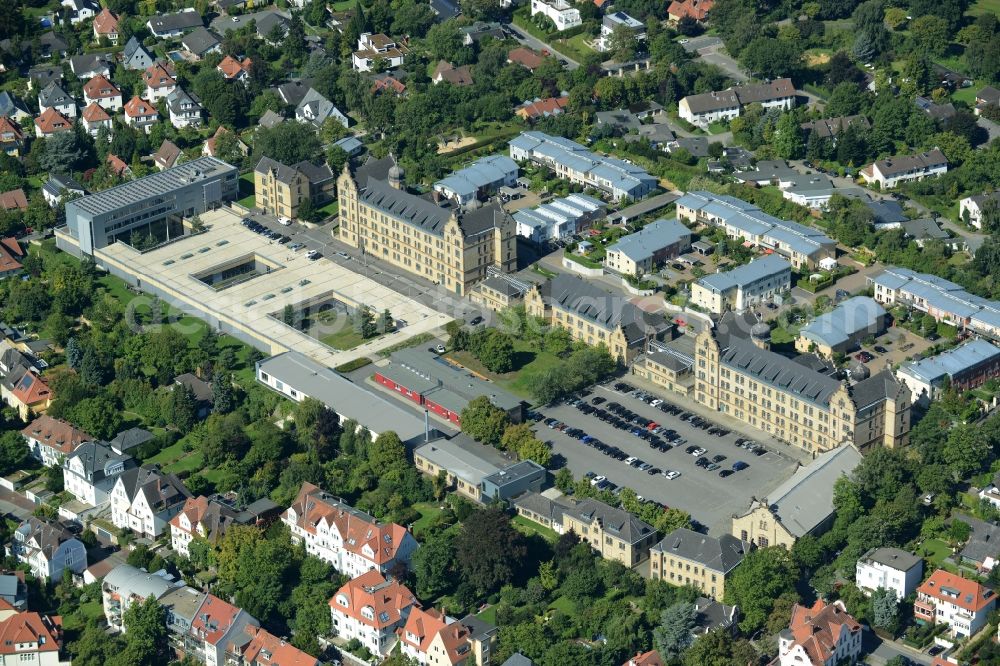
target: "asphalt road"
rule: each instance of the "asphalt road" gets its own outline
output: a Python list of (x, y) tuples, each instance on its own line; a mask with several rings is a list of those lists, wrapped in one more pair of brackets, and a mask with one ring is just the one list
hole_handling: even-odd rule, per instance
[(717, 66), (721, 69), (729, 76), (738, 82), (746, 82), (749, 78), (737, 61), (724, 51), (724, 46), (720, 43), (708, 46), (698, 49), (700, 59), (704, 61)]
[(24, 520), (32, 514), (36, 506), (21, 494), (10, 491), (4, 488), (0, 488), (0, 512), (14, 516), (17, 520)]
[(566, 69), (573, 70), (579, 68), (579, 63), (573, 60), (561, 53), (550, 45), (537, 39), (513, 24), (509, 24), (508, 26), (519, 42), (533, 49), (538, 50), (546, 49), (558, 58), (564, 61)]
[[(539, 423), (536, 428), (539, 438), (552, 443), (553, 452), (563, 457), (568, 467), (578, 478), (589, 472), (605, 476), (617, 485), (630, 487), (642, 496), (685, 511), (709, 528), (710, 534), (719, 535), (730, 531), (732, 514), (745, 510), (751, 497), (763, 497), (791, 475), (796, 465), (794, 461), (772, 452), (759, 457), (735, 446), (736, 432), (720, 438), (646, 404), (600, 385), (587, 400), (604, 397), (677, 432), (688, 443), (665, 452), (651, 449), (646, 441), (565, 404), (540, 410), (547, 417), (552, 417), (581, 429), (605, 443), (614, 446), (663, 470), (670, 469), (682, 473), (679, 478), (670, 481), (661, 475), (652, 476), (611, 458), (573, 438)], [(695, 465), (696, 458), (683, 451), (692, 443), (706, 448), (709, 459), (718, 453), (727, 456), (721, 464), (724, 470), (740, 459), (751, 467), (724, 479)]]
[(868, 662), (876, 666), (880, 666), (897, 656), (902, 656), (914, 663), (929, 666), (934, 659), (926, 653), (920, 652), (894, 641), (886, 641), (881, 639), (871, 631), (866, 631), (863, 640), (863, 651), (868, 654)]

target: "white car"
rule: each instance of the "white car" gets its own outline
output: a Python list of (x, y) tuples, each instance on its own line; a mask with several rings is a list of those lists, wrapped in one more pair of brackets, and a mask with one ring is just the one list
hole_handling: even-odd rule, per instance
[(605, 476), (600, 475), (593, 477), (590, 481), (591, 485), (595, 487), (601, 484), (607, 480)]
[(662, 474), (669, 480), (673, 480), (681, 476), (681, 473), (673, 470), (667, 470)]
[(650, 404), (650, 406), (655, 407), (663, 403), (663, 399), (654, 399)]
[(447, 351), (446, 350), (445, 346), (440, 344), (435, 347), (435, 352), (438, 354), (443, 354)]
[(706, 453), (706, 449), (700, 447), (692, 451), (691, 455), (697, 457), (702, 455)]
[(279, 218), (278, 216), (278, 223), (282, 225), (283, 226), (291, 226), (292, 222), (289, 218), (284, 216), (280, 216)]
[(634, 456), (630, 456), (623, 461), (625, 465), (630, 465), (638, 459)]

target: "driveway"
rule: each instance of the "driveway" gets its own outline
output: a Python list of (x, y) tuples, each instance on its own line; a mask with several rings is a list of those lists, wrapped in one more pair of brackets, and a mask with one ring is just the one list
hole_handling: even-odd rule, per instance
[(901, 656), (913, 663), (929, 666), (934, 659), (926, 654), (913, 649), (898, 642), (880, 639), (873, 631), (864, 631), (863, 638), (863, 651), (868, 654), (867, 662), (876, 666), (881, 666), (895, 657)]
[(508, 27), (514, 34), (517, 41), (531, 48), (539, 51), (545, 49), (565, 62), (566, 69), (573, 70), (579, 68), (579, 63), (566, 56), (550, 45), (534, 37), (513, 24), (509, 24)]
[(721, 69), (729, 76), (738, 82), (746, 82), (749, 78), (737, 61), (724, 51), (724, 47), (720, 41), (718, 44), (712, 45), (698, 50), (699, 58), (704, 61), (717, 66)]
[(686, 43), (682, 43), (683, 48), (690, 53), (699, 52), (704, 49), (708, 49), (722, 46), (722, 40), (717, 37), (705, 35), (688, 39)]
[(18, 520), (23, 520), (31, 516), (36, 506), (22, 495), (18, 493), (10, 491), (4, 488), (0, 488), (0, 512), (14, 516)]

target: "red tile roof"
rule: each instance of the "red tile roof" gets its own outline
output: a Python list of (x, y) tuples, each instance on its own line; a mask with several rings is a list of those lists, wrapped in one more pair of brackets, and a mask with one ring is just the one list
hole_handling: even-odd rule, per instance
[[(14, 615), (0, 622), (0, 654), (7, 655), (44, 652), (59, 652), (62, 636), (62, 622), (59, 616), (43, 616), (36, 612), (22, 612)], [(37, 647), (29, 649), (21, 648), (25, 644), (33, 644)]]
[(43, 135), (64, 131), (70, 131), (72, 128), (72, 123), (64, 116), (53, 107), (49, 107), (44, 111), (35, 119), (35, 123)]
[(679, 20), (684, 17), (689, 17), (698, 21), (704, 21), (714, 5), (714, 0), (674, 0), (670, 5), (668, 9), (668, 15)]
[(541, 66), (545, 59), (538, 53), (530, 49), (523, 47), (519, 47), (512, 50), (508, 53), (508, 61), (519, 64), (530, 70), (533, 70)]
[(0, 193), (0, 208), (7, 210), (19, 209), (20, 210), (27, 210), (28, 206), (28, 202), (23, 189), (20, 188), (6, 192)]
[(86, 97), (93, 99), (100, 99), (116, 97), (121, 95), (121, 91), (103, 75), (97, 75), (85, 84), (83, 88)]
[(623, 666), (664, 666), (664, 662), (656, 650), (652, 650), (645, 653), (637, 653), (636, 656), (627, 661)]
[(250, 666), (315, 666), (319, 663), (317, 659), (287, 643), (265, 630), (251, 625), (246, 628), (247, 634), (251, 637), (251, 641), (242, 651), (244, 662)]
[(561, 97), (549, 98), (536, 101), (526, 102), (517, 108), (516, 113), (523, 118), (528, 119), (532, 119), (562, 113), (569, 101), (569, 96), (563, 96)]
[[(340, 588), (330, 600), (329, 604), (335, 611), (352, 618), (363, 624), (381, 630), (392, 626), (400, 622), (403, 616), (410, 608), (420, 606), (415, 597), (405, 586), (394, 580), (388, 580), (377, 571), (373, 569), (353, 579)], [(365, 609), (371, 609), (371, 617), (366, 617)], [(346, 601), (346, 605), (340, 601)]]
[(134, 118), (149, 116), (158, 116), (158, 112), (153, 105), (135, 95), (127, 104), (126, 102), (124, 109), (127, 116)]
[(442, 613), (433, 608), (426, 610), (414, 607), (410, 613), (404, 626), (397, 631), (400, 641), (425, 654), (429, 652), (430, 646), (437, 634), (448, 626)]
[(70, 454), (80, 443), (94, 440), (91, 436), (85, 432), (76, 428), (68, 422), (45, 415), (41, 415), (21, 431), (22, 435), (28, 438), (36, 440), (66, 455)]
[(192, 624), (192, 632), (197, 636), (203, 639), (210, 645), (216, 645), (230, 629), (241, 609), (234, 606), (211, 594), (208, 594)]
[(40, 377), (30, 372), (26, 372), (16, 385), (11, 393), (15, 399), (24, 405), (32, 405), (52, 399), (52, 393), (46, 382)]
[(386, 76), (381, 78), (377, 78), (374, 82), (370, 92), (377, 92), (384, 89), (391, 89), (397, 94), (403, 94), (407, 88), (402, 82), (395, 78), (390, 76)]
[(796, 644), (802, 646), (814, 664), (825, 664), (833, 655), (843, 632), (854, 633), (861, 631), (861, 625), (848, 613), (841, 602), (837, 601), (828, 605), (818, 599), (811, 608), (796, 604), (792, 610), (790, 629)]
[(918, 589), (918, 594), (924, 594), (933, 598), (951, 603), (971, 612), (979, 612), (992, 603), (996, 598), (996, 593), (991, 589), (981, 585), (976, 582), (939, 569), (932, 574)]
[(232, 79), (237, 77), (241, 74), (247, 72), (253, 61), (246, 57), (242, 62), (228, 55), (219, 63), (217, 67), (227, 79)]
[(436, 67), (431, 79), (435, 81), (440, 80), (445, 81), (457, 86), (468, 86), (473, 85), (473, 81), (470, 68), (468, 65), (457, 67), (444, 60), (440, 60)]
[(143, 80), (146, 86), (153, 89), (172, 86), (176, 84), (171, 72), (168, 71), (162, 63), (155, 63), (144, 71)]
[[(0, 116), (0, 141), (21, 141), (24, 137), (23, 132), (18, 124), (7, 116)], [(13, 138), (4, 138), (8, 134), (12, 134)]]
[(105, 8), (96, 16), (93, 22), (95, 33), (100, 34), (112, 34), (118, 32), (119, 20), (117, 16)]
[(88, 122), (102, 122), (111, 120), (111, 116), (96, 102), (92, 102), (82, 111), (82, 118)]
[(16, 239), (8, 237), (0, 239), (0, 273), (5, 273), (18, 270), (23, 267), (19, 260), (24, 257), (25, 253), (21, 248)]
[(107, 162), (112, 172), (121, 177), (130, 167), (122, 159), (115, 155), (109, 153), (107, 157)]

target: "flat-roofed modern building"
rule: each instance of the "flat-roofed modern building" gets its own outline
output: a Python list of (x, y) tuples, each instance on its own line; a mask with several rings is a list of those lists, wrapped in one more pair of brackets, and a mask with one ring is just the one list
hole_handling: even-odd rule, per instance
[(729, 238), (738, 239), (772, 250), (786, 257), (796, 270), (812, 270), (827, 258), (836, 258), (836, 242), (818, 230), (798, 223), (777, 218), (764, 212), (755, 205), (731, 196), (719, 195), (705, 191), (694, 191), (684, 194), (676, 203), (678, 219), (722, 228)]
[(817, 317), (800, 329), (799, 336), (795, 342), (796, 349), (804, 354), (814, 352), (826, 357), (832, 357), (836, 352), (845, 353), (857, 347), (863, 338), (880, 335), (886, 328), (888, 315), (884, 308), (871, 298), (866, 296), (856, 296), (841, 302), (831, 311)]
[(496, 449), (479, 443), (464, 435), (459, 435), (451, 439), (439, 439), (419, 446), (413, 451), (414, 463), (418, 470), (434, 479), (443, 471), (449, 484), (459, 493), (475, 501), (488, 502), (495, 500), (505, 501), (529, 491), (540, 492), (546, 482), (547, 473), (544, 468), (530, 460), (518, 462), (507, 457)]
[(577, 143), (565, 138), (535, 131), (527, 131), (511, 140), (509, 144), (511, 158), (517, 161), (531, 161), (549, 167), (559, 177), (584, 186), (598, 188), (615, 200), (626, 198), (641, 199), (657, 187), (656, 179), (640, 167), (615, 157), (597, 155)]
[(691, 303), (714, 314), (721, 314), (728, 310), (740, 312), (759, 304), (773, 300), (784, 292), (791, 289), (791, 265), (785, 260), (775, 255), (767, 255), (727, 272), (719, 272), (701, 277), (691, 284)]
[(632, 275), (649, 272), (655, 267), (670, 259), (674, 258), (690, 249), (691, 231), (684, 224), (675, 219), (659, 219), (636, 232), (620, 238), (606, 250), (605, 267), (624, 275)]
[(493, 404), (507, 413), (513, 422), (520, 422), (523, 417), (523, 401), (518, 397), (500, 388), (494, 382), (487, 382), (464, 368), (453, 365), (431, 352), (410, 348), (391, 353), (389, 364), (376, 370), (373, 377), (375, 382), (459, 426), (461, 413), (471, 400), (485, 395)]
[(519, 170), (518, 165), (509, 157), (501, 155), (492, 155), (480, 158), (469, 165), (434, 183), (433, 188), (461, 205), (466, 205), (481, 196), (493, 193), (503, 186), (513, 186), (517, 178)]
[(603, 202), (583, 194), (575, 193), (563, 198), (555, 199), (539, 206), (529, 209), (521, 209), (514, 212), (513, 217), (516, 223), (516, 234), (537, 243), (539, 243), (578, 233), (602, 216), (607, 207)]
[(347, 165), (338, 180), (340, 222), (337, 233), (340, 240), (374, 257), (441, 286), (457, 295), (466, 295), (475, 284), (486, 278), (491, 267), (507, 274), (517, 269), (514, 219), (495, 203), (464, 211), (448, 201), (440, 202), (408, 192), (405, 187), (403, 170), (389, 158), (384, 160), (370, 160), (358, 168)]
[(906, 363), (897, 370), (896, 377), (909, 387), (913, 401), (929, 402), (937, 399), (942, 389), (948, 385), (960, 392), (975, 389), (991, 379), (1000, 376), (1000, 348), (982, 339), (975, 339), (955, 348), (947, 350), (935, 356)]
[(57, 234), (57, 247), (75, 255), (93, 255), (94, 251), (120, 241), (128, 242), (133, 232), (151, 233), (158, 238), (181, 234), (180, 221), (215, 208), (236, 197), (238, 189), (238, 169), (214, 157), (202, 157), (166, 170), (96, 193), (66, 203), (66, 233)]

